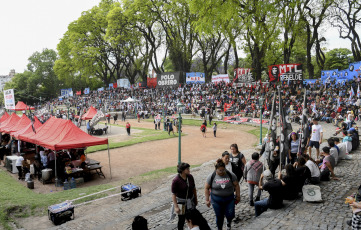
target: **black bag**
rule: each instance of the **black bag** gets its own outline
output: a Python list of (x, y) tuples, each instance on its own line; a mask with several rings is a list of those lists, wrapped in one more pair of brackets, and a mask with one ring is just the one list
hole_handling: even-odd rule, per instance
[(49, 207), (48, 208), (48, 219), (52, 221), (54, 225), (58, 225), (62, 224), (66, 222), (74, 219), (74, 207), (71, 202), (62, 202), (64, 203), (54, 205)]
[(128, 200), (141, 196), (141, 187), (136, 185), (134, 185), (130, 183), (126, 184), (121, 186), (121, 191), (122, 195), (121, 200)]

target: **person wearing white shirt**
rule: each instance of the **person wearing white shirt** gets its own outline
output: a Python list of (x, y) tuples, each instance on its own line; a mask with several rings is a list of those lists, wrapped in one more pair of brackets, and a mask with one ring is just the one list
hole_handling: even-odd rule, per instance
[(17, 158), (16, 163), (15, 165), (18, 171), (18, 178), (19, 180), (23, 179), (22, 176), (22, 168), (24, 159), (23, 155), (24, 157), (24, 153), (21, 153), (19, 157)]
[(311, 160), (310, 159), (309, 155), (305, 154), (304, 158), (305, 158), (307, 162), (306, 163), (305, 165), (310, 169), (311, 174), (310, 183), (313, 184), (319, 184), (320, 182), (320, 171), (316, 163)]
[(309, 140), (308, 147), (309, 145), (309, 156), (311, 157), (312, 148), (315, 147), (316, 149), (316, 155), (318, 160), (319, 156), (319, 148), (323, 138), (323, 133), (322, 126), (318, 124), (318, 120), (317, 118), (313, 118), (313, 123), (311, 131), (311, 136)]
[(330, 148), (330, 155), (334, 157), (335, 161), (335, 165), (337, 165), (339, 158), (339, 150), (335, 147), (335, 143), (333, 139), (334, 138), (330, 138), (328, 141), (328, 144)]

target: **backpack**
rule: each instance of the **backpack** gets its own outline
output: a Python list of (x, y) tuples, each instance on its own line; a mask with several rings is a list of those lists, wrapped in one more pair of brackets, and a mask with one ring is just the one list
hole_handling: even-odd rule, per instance
[[(216, 175), (216, 171), (215, 170), (212, 174), (211, 178), (211, 182), (210, 186), (212, 189), (212, 186), (214, 179)], [(232, 183), (233, 183), (233, 181), (231, 173), (227, 170), (226, 171), (227, 175), (229, 176)]]

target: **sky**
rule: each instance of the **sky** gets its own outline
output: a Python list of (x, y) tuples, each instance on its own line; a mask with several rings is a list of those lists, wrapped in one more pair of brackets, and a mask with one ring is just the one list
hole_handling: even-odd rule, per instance
[[(18, 73), (23, 72), (26, 68), (30, 56), (37, 51), (41, 52), (45, 48), (56, 50), (56, 47), (63, 35), (67, 30), (67, 26), (73, 21), (79, 18), (82, 12), (90, 9), (94, 6), (98, 4), (101, 0), (0, 0), (0, 75), (7, 75), (12, 68)], [(347, 40), (339, 39), (337, 30), (333, 28), (328, 28), (323, 36), (327, 39), (327, 49), (330, 50), (334, 48), (350, 48), (350, 44)]]

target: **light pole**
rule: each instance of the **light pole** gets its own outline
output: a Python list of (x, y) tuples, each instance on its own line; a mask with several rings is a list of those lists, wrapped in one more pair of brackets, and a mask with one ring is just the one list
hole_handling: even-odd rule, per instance
[(70, 104), (69, 99), (66, 103), (67, 111), (68, 109), (67, 114), (67, 118), (69, 121), (69, 114)]
[(259, 99), (260, 115), (260, 141), (259, 145), (262, 146), (262, 122), (263, 108), (263, 104), (264, 100), (263, 97), (260, 97)]
[(162, 100), (163, 110), (163, 116), (164, 126), (163, 130), (166, 131), (167, 131), (166, 128), (166, 122), (165, 107), (165, 100), (163, 97), (162, 99), (161, 102)]
[(177, 107), (179, 114), (178, 128), (178, 132), (179, 138), (178, 136), (179, 141), (178, 150), (178, 166), (181, 162), (181, 126), (182, 120), (181, 113), (181, 109), (185, 107), (184, 106), (180, 101), (177, 105)]

